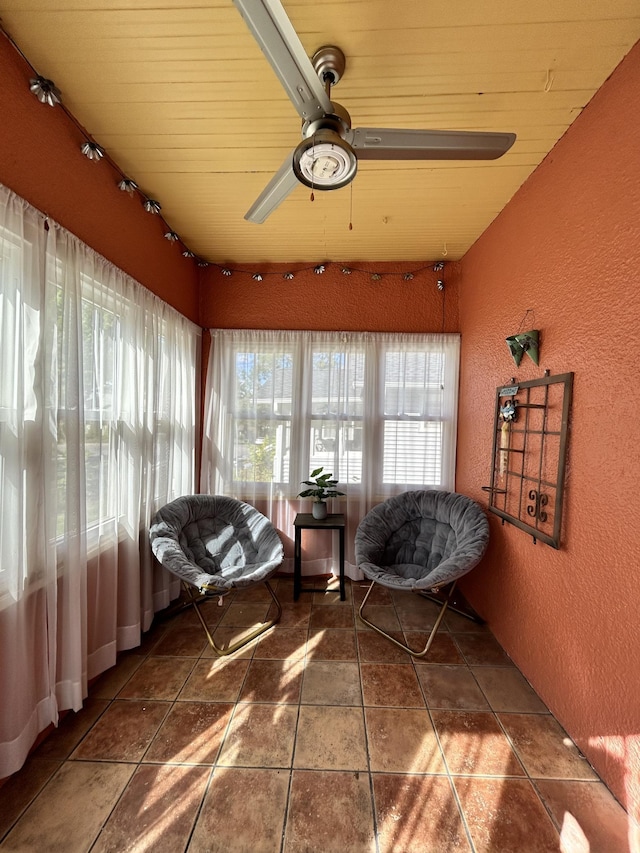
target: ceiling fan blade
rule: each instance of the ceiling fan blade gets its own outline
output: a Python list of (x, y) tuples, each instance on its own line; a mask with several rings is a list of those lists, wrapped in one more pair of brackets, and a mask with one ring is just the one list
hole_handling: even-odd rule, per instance
[(279, 0), (232, 0), (275, 72), (301, 118), (307, 120), (321, 117), (332, 112), (330, 100), (286, 13)]
[(354, 149), (359, 160), (485, 160), (496, 159), (502, 156), (513, 144), (517, 136), (513, 133), (374, 128), (357, 128), (350, 131), (345, 137)]
[(292, 157), (290, 154), (280, 168), (244, 216), (246, 220), (257, 223), (262, 224), (266, 219), (296, 187), (300, 185), (292, 169)]

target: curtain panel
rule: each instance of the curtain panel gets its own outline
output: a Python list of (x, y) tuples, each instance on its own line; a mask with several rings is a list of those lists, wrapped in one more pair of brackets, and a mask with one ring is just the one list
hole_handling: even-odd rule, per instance
[(137, 646), (156, 612), (179, 594), (178, 582), (153, 562), (148, 542), (149, 519), (168, 500), (194, 491), (196, 415), (201, 330), (125, 274), (4, 187), (0, 189), (0, 779), (20, 768), (38, 733), (57, 720), (61, 709), (78, 710), (87, 694), (87, 681), (116, 663), (116, 651)]
[[(333, 474), (345, 496), (329, 501), (329, 511), (346, 513), (346, 541), (345, 570), (354, 581), (362, 577), (354, 563), (353, 542), (358, 522), (372, 506), (390, 496), (415, 488), (454, 489), (458, 383), (460, 338), (458, 334), (385, 334), (349, 332), (213, 330), (206, 382), (201, 477), (201, 491), (235, 496), (260, 508), (277, 527), (285, 544), (285, 568), (293, 569), (293, 522), (297, 512), (311, 512), (311, 501), (297, 498), (311, 472), (320, 467)], [(337, 556), (326, 532), (305, 531), (303, 570), (305, 574), (327, 574), (337, 570)]]

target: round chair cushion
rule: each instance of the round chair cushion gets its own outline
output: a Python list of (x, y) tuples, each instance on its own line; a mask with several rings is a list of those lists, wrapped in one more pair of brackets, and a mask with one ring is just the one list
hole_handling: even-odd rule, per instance
[(153, 520), (150, 530), (152, 552), (163, 566), (184, 580), (204, 591), (225, 591), (235, 587), (245, 587), (268, 579), (282, 563), (284, 553), (281, 540), (269, 519), (249, 504), (226, 496), (188, 495), (177, 499), (161, 508)]
[(484, 512), (477, 503), (465, 495), (438, 490), (409, 491), (389, 499), (373, 508), (360, 522), (355, 539), (356, 561), (366, 577), (388, 587), (400, 589), (437, 589), (458, 579), (478, 564), (486, 549), (489, 537), (489, 526)]

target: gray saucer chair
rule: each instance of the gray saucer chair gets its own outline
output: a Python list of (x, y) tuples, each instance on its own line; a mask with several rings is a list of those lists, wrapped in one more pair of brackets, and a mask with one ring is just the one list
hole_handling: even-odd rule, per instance
[[(355, 553), (357, 564), (371, 584), (360, 607), (359, 615), (364, 623), (416, 658), (421, 658), (427, 654), (453, 595), (457, 580), (476, 566), (486, 550), (489, 537), (488, 521), (481, 507), (466, 495), (442, 491), (426, 490), (406, 492), (391, 498), (371, 509), (359, 524), (355, 539)], [(366, 618), (364, 612), (369, 597), (376, 583), (394, 590), (409, 591), (431, 598), (445, 588), (444, 599), (438, 599), (442, 605), (423, 651), (414, 651)]]
[[(281, 606), (268, 580), (276, 571), (282, 562), (284, 554), (281, 539), (269, 519), (249, 504), (229, 497), (205, 495), (189, 495), (177, 499), (161, 508), (153, 519), (150, 530), (151, 549), (160, 564), (180, 578), (182, 585), (195, 609), (210, 644), (218, 656), (232, 653), (272, 627), (281, 617)], [(222, 596), (234, 589), (246, 588), (264, 582), (277, 608), (276, 615), (227, 648), (220, 648), (215, 642), (198, 606), (203, 596)], [(194, 595), (193, 589), (199, 590), (199, 595)]]

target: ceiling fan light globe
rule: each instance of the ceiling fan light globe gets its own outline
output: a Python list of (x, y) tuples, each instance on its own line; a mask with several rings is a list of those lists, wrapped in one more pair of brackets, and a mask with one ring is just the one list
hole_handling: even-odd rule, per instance
[(306, 186), (320, 190), (329, 190), (344, 187), (352, 181), (357, 171), (357, 159), (352, 147), (335, 132), (331, 130), (322, 130), (313, 136), (305, 139), (296, 147), (293, 156), (293, 170), (298, 180)]

